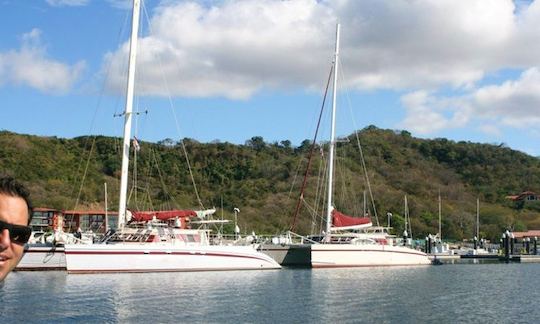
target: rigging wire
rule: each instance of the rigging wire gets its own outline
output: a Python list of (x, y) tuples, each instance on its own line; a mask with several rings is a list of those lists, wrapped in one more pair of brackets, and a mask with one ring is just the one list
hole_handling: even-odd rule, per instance
[(302, 202), (303, 204), (306, 208), (310, 212), (312, 216), (317, 216), (318, 212), (316, 207), (312, 207), (306, 200), (302, 198)]
[(298, 176), (300, 172), (300, 168), (302, 164), (302, 162), (306, 159), (299, 159), (297, 165), (294, 177), (291, 185), (289, 191), (287, 199), (289, 200), (291, 198), (292, 194), (292, 192), (296, 183)]
[(84, 182), (86, 178), (87, 173), (89, 168), (89, 164), (91, 159), (91, 156), (95, 146), (95, 136), (93, 141), (85, 167), (79, 188), (78, 194), (76, 199), (74, 209), (72, 210), (76, 210), (78, 206), (79, 202), (82, 192), (84, 186)]
[(346, 177), (349, 172), (346, 166), (346, 160), (347, 156), (344, 152), (346, 148), (342, 148), (342, 154), (343, 154), (341, 159), (336, 159), (336, 170), (338, 171), (341, 187), (340, 193), (341, 205), (350, 210), (355, 215), (359, 215), (358, 210), (358, 199), (355, 199), (353, 184), (349, 181), (354, 177)]
[[(366, 184), (367, 184), (371, 202), (377, 226), (380, 226), (378, 215), (373, 194), (371, 184), (367, 170), (363, 151), (359, 136), (358, 129), (354, 115), (352, 109), (352, 105), (349, 94), (350, 93), (346, 92), (346, 96), (351, 116), (351, 120), (352, 120), (358, 149), (360, 154), (362, 166), (364, 172), (364, 176), (366, 180)], [(341, 71), (342, 79), (345, 79), (343, 68), (339, 70)], [(343, 61), (342, 62), (342, 67), (344, 66)]]
[[(293, 191), (300, 173), (300, 169), (304, 160), (306, 160), (302, 158), (298, 159), (297, 164), (294, 175), (293, 180), (290, 186), (288, 194), (286, 199), (287, 205), (291, 199), (292, 194), (293, 196)], [(287, 226), (287, 219), (280, 219), (279, 226), (279, 228), (283, 228)]]
[[(159, 166), (156, 155), (154, 150), (152, 150), (152, 155), (159, 177), (161, 185), (162, 185), (162, 189), (167, 197), (170, 199), (168, 200), (173, 200), (172, 196), (171, 195), (168, 191), (164, 181), (163, 175)], [(176, 200), (175, 202), (174, 200), (175, 204), (177, 204)]]
[(305, 187), (306, 186), (314, 151), (316, 146), (316, 142), (323, 113), (325, 104), (332, 75), (332, 72), (335, 66), (332, 64), (329, 75), (324, 94), (322, 102), (319, 116), (315, 133), (312, 143), (308, 160), (308, 165), (307, 165), (298, 201), (295, 210), (293, 217), (293, 221), (290, 227), (290, 231), (294, 231), (296, 224), (301, 205), (301, 201), (303, 198)]
[[(161, 57), (157, 54), (158, 63), (162, 72), (161, 74), (166, 90), (170, 109), (172, 113), (176, 128), (179, 135), (180, 133), (180, 129), (178, 119), (176, 114), (174, 110), (174, 105), (170, 93), (170, 87), (168, 81), (163, 72), (164, 71), (163, 64)], [(180, 141), (181, 147), (185, 157), (189, 172), (192, 183), (199, 206), (203, 209), (205, 209), (201, 199), (199, 193), (195, 180), (193, 172), (184, 141), (181, 138)], [(143, 1), (143, 11), (144, 15), (149, 22), (150, 20), (146, 8)], [(149, 23), (148, 27), (151, 33), (154, 33), (151, 26)]]
[[(138, 185), (137, 170), (138, 162), (137, 164), (138, 150), (133, 144), (133, 156), (134, 158), (133, 163), (132, 188), (136, 189)], [(138, 119), (136, 116), (134, 125), (135, 127), (134, 134), (134, 138), (137, 138), (138, 134)], [(135, 189), (134, 194), (135, 205), (137, 209), (138, 207), (137, 190), (136, 191)], [(139, 99), (138, 101), (137, 99), (136, 112), (138, 109)], [(126, 204), (129, 204), (129, 198), (126, 202)]]
[[(327, 183), (325, 175), (327, 174), (327, 170), (328, 164), (326, 159), (324, 157), (322, 149), (321, 151), (321, 159), (319, 165), (319, 173), (317, 179), (317, 184), (316, 189), (317, 187), (315, 198), (315, 204), (317, 207), (317, 215), (321, 215), (319, 218), (319, 227), (317, 230), (318, 234), (322, 232), (324, 221), (324, 217), (319, 212), (319, 208), (324, 206), (326, 202), (326, 195), (325, 195)], [(317, 226), (315, 217), (312, 221), (313, 226)], [(312, 227), (312, 234), (316, 233), (315, 232)], [(322, 181), (322, 186), (320, 185)]]
[[(83, 145), (85, 151), (88, 147), (88, 144), (91, 139), (90, 151), (86, 160), (84, 171), (82, 176), (80, 179), (80, 185), (76, 197), (73, 197), (75, 189), (75, 187), (72, 187), (72, 190), (69, 196), (74, 198), (75, 202), (73, 210), (77, 210), (79, 204), (89, 167), (89, 164), (96, 144), (97, 136), (90, 136), (86, 137), (84, 147)], [(103, 96), (105, 92), (105, 88), (107, 83), (111, 76), (112, 60), (110, 60), (107, 65), (106, 72), (106, 78), (102, 84), (99, 92), (98, 101), (94, 110), (91, 120), (89, 134), (93, 134), (98, 112), (102, 104)], [(124, 22), (117, 35), (117, 42), (119, 43), (121, 36), (125, 30), (129, 16), (131, 16), (126, 12)], [(83, 159), (81, 158), (78, 165), (74, 178), (76, 178), (76, 175), (80, 173), (83, 163)], [(70, 225), (69, 229), (71, 230), (72, 222), (70, 221)], [(76, 184), (79, 181), (75, 181)]]
[(148, 181), (146, 184), (146, 189), (145, 187), (144, 191), (146, 194), (146, 198), (148, 202), (149, 210), (155, 210), (151, 194), (150, 193), (150, 185)]

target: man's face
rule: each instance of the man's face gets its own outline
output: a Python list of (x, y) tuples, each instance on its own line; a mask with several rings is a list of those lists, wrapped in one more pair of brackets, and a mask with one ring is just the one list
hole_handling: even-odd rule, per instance
[[(6, 228), (0, 231), (0, 281), (4, 280), (10, 271), (14, 269), (21, 259), (23, 255), (24, 245), (12, 242), (9, 237), (9, 232)], [(2, 194), (0, 194), (0, 220), (11, 224), (24, 226), (28, 225), (28, 210), (25, 200), (19, 197), (14, 197)]]

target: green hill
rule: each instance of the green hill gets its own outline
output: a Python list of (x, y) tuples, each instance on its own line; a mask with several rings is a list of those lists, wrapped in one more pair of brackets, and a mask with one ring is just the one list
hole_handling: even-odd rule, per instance
[[(401, 233), (403, 226), (403, 197), (407, 194), (414, 237), (420, 237), (437, 232), (438, 222), (437, 196), (440, 189), (442, 199), (443, 237), (455, 239), (472, 238), (475, 226), (477, 196), (481, 202), (480, 215), (482, 236), (496, 241), (505, 228), (517, 230), (540, 229), (540, 205), (535, 203), (519, 204), (510, 203), (505, 196), (528, 190), (540, 192), (540, 160), (504, 146), (451, 141), (444, 139), (427, 140), (415, 138), (405, 131), (397, 132), (369, 126), (359, 132), (368, 175), (380, 223), (386, 225), (386, 212), (392, 212), (395, 231)], [(240, 208), (239, 223), (244, 232), (276, 233), (290, 226), (311, 143), (307, 140), (295, 148), (286, 140), (279, 143), (267, 143), (260, 137), (253, 137), (243, 145), (224, 143), (202, 143), (189, 139), (178, 142), (168, 139), (155, 143), (141, 143), (141, 149), (132, 160), (129, 209), (203, 208), (218, 207), (218, 215), (231, 219), (234, 206)], [(69, 139), (23, 135), (2, 131), (0, 135), (0, 172), (12, 175), (23, 181), (30, 189), (35, 205), (64, 209), (104, 208), (104, 182), (108, 187), (109, 206), (116, 207), (119, 183), (121, 139), (101, 136)], [(363, 192), (368, 189), (355, 134), (351, 134), (348, 139), (337, 144), (335, 195), (337, 209), (350, 214), (363, 213)], [(324, 148), (317, 147), (312, 166), (296, 231), (303, 234), (319, 229), (321, 222), (321, 191), (316, 190), (325, 182), (317, 175), (324, 174)], [(184, 148), (192, 171), (191, 176), (185, 156)], [(192, 183), (192, 178), (198, 188), (196, 192)]]

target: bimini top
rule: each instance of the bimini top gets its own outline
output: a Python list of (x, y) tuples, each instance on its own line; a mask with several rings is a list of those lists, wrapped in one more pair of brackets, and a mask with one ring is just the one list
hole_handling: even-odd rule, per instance
[(354, 217), (346, 215), (334, 209), (332, 212), (332, 223), (333, 225), (331, 229), (333, 231), (349, 230), (370, 227), (372, 226), (372, 223), (370, 217)]
[(176, 217), (182, 218), (189, 217), (196, 217), (197, 213), (192, 210), (170, 210), (168, 211), (132, 211), (132, 221), (149, 221), (154, 219), (154, 216), (158, 220), (164, 221), (177, 218)]

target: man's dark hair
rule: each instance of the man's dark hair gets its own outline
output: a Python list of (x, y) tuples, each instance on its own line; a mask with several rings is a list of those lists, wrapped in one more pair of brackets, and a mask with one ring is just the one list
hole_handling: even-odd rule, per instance
[(0, 179), (0, 194), (2, 194), (13, 197), (18, 197), (24, 199), (27, 205), (28, 211), (28, 225), (30, 224), (33, 214), (33, 207), (30, 199), (30, 195), (26, 188), (23, 185), (13, 178), (9, 176), (2, 176)]

